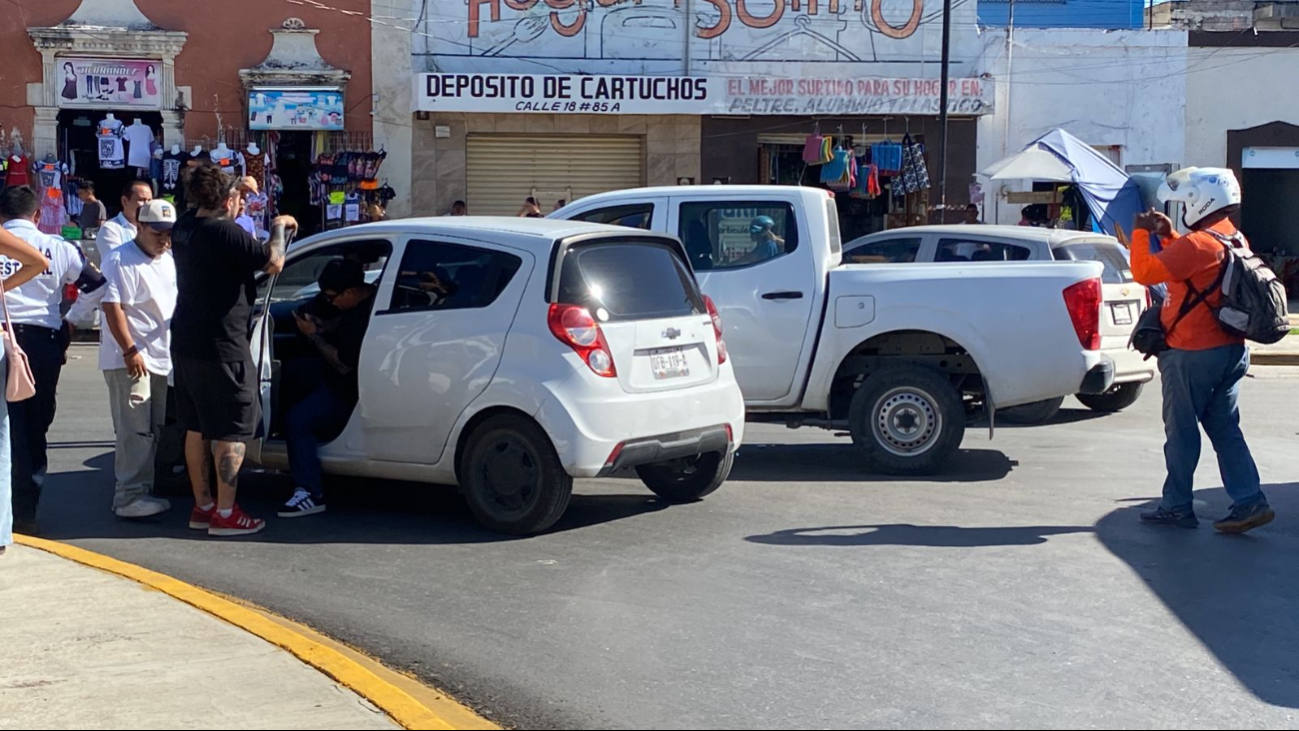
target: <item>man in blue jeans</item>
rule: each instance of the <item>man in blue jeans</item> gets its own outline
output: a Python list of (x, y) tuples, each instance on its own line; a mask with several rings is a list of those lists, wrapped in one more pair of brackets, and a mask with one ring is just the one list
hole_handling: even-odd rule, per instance
[(278, 514), (280, 518), (294, 518), (322, 513), (326, 510), (321, 463), (318, 453), (321, 440), (336, 438), (346, 426), (358, 400), (357, 374), (363, 341), (375, 300), (376, 288), (365, 281), (363, 266), (356, 260), (338, 259), (328, 263), (318, 278), (321, 296), (303, 311), (294, 313), (299, 329), (314, 345), (323, 363), (319, 378), (310, 388), (306, 396), (289, 410), (286, 421), (286, 436), (291, 474), (296, 484), (295, 492)]
[[(1159, 507), (1140, 516), (1145, 523), (1193, 528), (1198, 525), (1193, 502), (1193, 478), (1201, 452), (1200, 425), (1209, 437), (1216, 452), (1224, 487), (1233, 504), (1228, 516), (1214, 523), (1219, 531), (1239, 534), (1269, 523), (1276, 517), (1260, 488), (1260, 476), (1240, 427), (1239, 387), (1249, 368), (1249, 352), (1243, 340), (1222, 330), (1212, 309), (1220, 303), (1225, 245), (1248, 246), (1230, 219), (1240, 209), (1241, 191), (1233, 171), (1217, 168), (1190, 168), (1171, 174), (1158, 193), (1164, 202), (1177, 201), (1184, 205), (1183, 221), (1192, 233), (1177, 239), (1170, 218), (1155, 211), (1138, 215), (1132, 244), (1131, 261), (1135, 281), (1149, 286), (1166, 283), (1169, 290), (1160, 315), (1170, 349), (1159, 355), (1166, 439), (1165, 454), (1168, 473)], [(1154, 236), (1164, 240), (1158, 254), (1151, 251)]]

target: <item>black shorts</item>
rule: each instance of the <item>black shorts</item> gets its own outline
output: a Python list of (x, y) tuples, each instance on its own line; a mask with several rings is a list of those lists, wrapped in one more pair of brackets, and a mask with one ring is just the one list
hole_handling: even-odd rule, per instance
[(227, 362), (174, 355), (175, 390), (178, 422), (185, 430), (201, 434), (204, 440), (230, 442), (251, 440), (256, 437), (260, 420), (259, 378), (252, 360)]

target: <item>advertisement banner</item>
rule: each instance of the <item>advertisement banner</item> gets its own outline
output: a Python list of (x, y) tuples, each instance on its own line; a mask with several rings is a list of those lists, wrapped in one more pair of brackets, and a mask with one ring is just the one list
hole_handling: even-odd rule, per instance
[(249, 130), (308, 130), (343, 131), (345, 123), (344, 95), (337, 89), (258, 89), (249, 91)]
[(97, 59), (89, 58), (58, 58), (57, 62), (62, 80), (59, 96), (59, 106), (161, 109), (161, 62), (154, 60)]
[[(941, 85), (937, 79), (839, 78), (712, 77), (477, 74), (428, 73), (415, 76), (415, 110), (424, 112), (630, 114), (834, 116), (838, 115), (938, 115)], [(949, 113), (970, 117), (992, 113), (994, 90), (990, 79), (952, 79), (949, 88)]]

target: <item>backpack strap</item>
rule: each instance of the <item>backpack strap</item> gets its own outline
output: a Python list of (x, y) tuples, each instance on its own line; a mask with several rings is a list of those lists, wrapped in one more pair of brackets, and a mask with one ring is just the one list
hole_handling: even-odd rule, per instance
[(1224, 262), (1224, 265), (1219, 267), (1219, 271), (1214, 283), (1202, 291), (1196, 289), (1189, 279), (1185, 280), (1184, 284), (1192, 296), (1184, 300), (1173, 323), (1165, 331), (1165, 337), (1169, 336), (1175, 328), (1193, 309), (1202, 304), (1206, 304), (1210, 293), (1221, 287), (1226, 275), (1228, 262)]

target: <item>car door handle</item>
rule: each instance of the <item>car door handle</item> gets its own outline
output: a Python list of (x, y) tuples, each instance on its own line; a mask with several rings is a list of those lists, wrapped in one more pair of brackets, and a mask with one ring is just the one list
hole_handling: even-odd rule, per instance
[(771, 292), (762, 295), (762, 298), (768, 300), (792, 300), (801, 299), (805, 296), (803, 292), (793, 291), (781, 291), (777, 292)]

